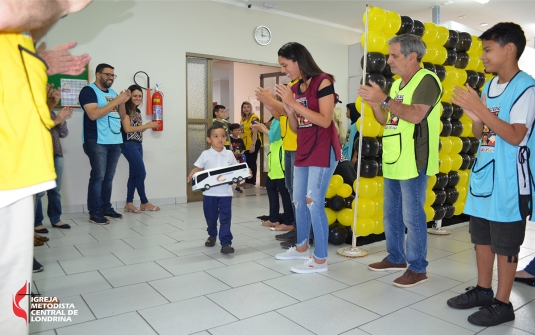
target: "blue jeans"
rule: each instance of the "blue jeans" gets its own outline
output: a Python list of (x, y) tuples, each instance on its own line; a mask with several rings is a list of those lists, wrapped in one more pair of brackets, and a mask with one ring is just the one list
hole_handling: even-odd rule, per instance
[(535, 256), (531, 261), (526, 267), (524, 270), (531, 275), (535, 276)]
[[(47, 191), (48, 203), (47, 214), (49, 218), (52, 225), (54, 225), (61, 221), (62, 208), (61, 201), (61, 197), (60, 192), (62, 184), (62, 177), (64, 162), (63, 156), (55, 155), (54, 158), (54, 163), (55, 171), (57, 175), (56, 183), (56, 187)], [(35, 210), (35, 215), (34, 226), (41, 226), (44, 218), (42, 208), (42, 198), (45, 194), (45, 192), (41, 192), (36, 195)]]
[[(285, 185), (291, 198), (293, 201), (293, 184), (294, 168), (295, 156), (296, 152), (294, 151), (286, 151), (285, 150), (284, 155), (285, 181)], [(293, 214), (294, 212), (295, 214), (295, 206), (292, 200)], [(292, 223), (295, 229), (296, 226), (295, 219)]]
[(284, 212), (284, 223), (287, 225), (293, 224), (295, 221), (293, 208), (291, 199), (287, 189), (285, 185), (285, 179), (272, 179), (267, 175), (266, 182), (266, 189), (268, 197), (269, 203), (269, 220), (272, 222), (279, 222), (279, 214), (280, 208), (279, 197), (279, 193), (282, 200)]
[(135, 188), (137, 190), (142, 204), (148, 203), (145, 191), (145, 186), (144, 181), (146, 177), (146, 172), (143, 160), (143, 148), (141, 142), (126, 141), (121, 146), (121, 151), (129, 163), (129, 176), (127, 184), (127, 194), (126, 203), (132, 203), (133, 201)]
[[(426, 259), (427, 251), (427, 231), (426, 216), (423, 208), (425, 201), (428, 176), (427, 177), (424, 170), (419, 170), (419, 176), (408, 180), (396, 180), (384, 178), (384, 224), (387, 248), (388, 253), (387, 260), (396, 264), (410, 263), (408, 269), (420, 273), (426, 273), (426, 268), (428, 264)], [(405, 226), (408, 229), (405, 256)]]
[(90, 161), (91, 170), (88, 188), (88, 194), (87, 203), (89, 214), (101, 217), (104, 213), (113, 210), (111, 203), (112, 184), (114, 175), (116, 170), (117, 163), (121, 153), (121, 149), (120, 144), (99, 144), (93, 139), (89, 139), (83, 144), (83, 148)]
[(205, 217), (207, 224), (207, 231), (209, 236), (213, 238), (218, 237), (217, 223), (218, 217), (220, 222), (219, 239), (222, 246), (227, 245), (231, 245), (233, 236), (230, 230), (231, 224), (231, 211), (232, 197), (203, 196), (203, 208)]
[[(336, 157), (333, 149), (331, 149), (329, 167), (314, 167), (316, 166), (303, 167), (295, 166), (294, 170), (293, 191), (293, 199), (296, 210), (295, 214), (297, 227), (297, 246), (301, 246), (308, 242), (311, 226), (313, 227), (315, 248), (314, 251), (314, 257), (319, 260), (327, 259), (328, 229), (327, 217), (325, 211), (324, 200), (330, 180), (337, 165)], [(306, 201), (307, 197), (313, 201), (309, 205)]]

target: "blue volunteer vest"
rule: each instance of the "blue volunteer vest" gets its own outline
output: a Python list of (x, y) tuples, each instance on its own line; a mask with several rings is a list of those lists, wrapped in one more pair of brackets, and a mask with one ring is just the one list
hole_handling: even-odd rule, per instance
[[(118, 110), (118, 105), (112, 111), (96, 120), (97, 128), (97, 144), (119, 144), (123, 143), (121, 131), (121, 119)], [(108, 92), (104, 92), (93, 83), (87, 86), (92, 88), (96, 94), (98, 108), (104, 107), (117, 96), (116, 92), (112, 89), (108, 87)], [(85, 138), (82, 132), (82, 140)]]
[[(531, 171), (526, 171), (525, 176), (519, 176), (517, 166), (519, 146), (511, 145), (497, 135), (480, 141), (476, 159), (470, 175), (469, 192), (466, 202), (464, 212), (470, 215), (493, 221), (507, 223), (522, 220), (519, 208), (519, 183), (531, 182), (532, 205), (533, 203), (534, 187)], [(529, 87), (535, 86), (535, 80), (521, 70), (507, 85), (504, 91), (498, 96), (493, 97), (489, 96), (490, 83), (496, 79), (495, 77), (485, 85), (483, 92), (486, 96), (486, 105), (492, 113), (497, 113), (497, 117), (505, 122), (510, 123), (510, 112), (515, 103)], [(520, 150), (527, 150), (528, 157), (533, 156), (529, 154), (530, 149), (535, 147), (535, 137), (530, 135), (528, 142), (525, 146), (520, 147)], [(535, 157), (530, 159), (528, 166), (535, 166)], [(491, 129), (487, 134), (493, 134)], [(529, 128), (530, 124), (525, 126)]]

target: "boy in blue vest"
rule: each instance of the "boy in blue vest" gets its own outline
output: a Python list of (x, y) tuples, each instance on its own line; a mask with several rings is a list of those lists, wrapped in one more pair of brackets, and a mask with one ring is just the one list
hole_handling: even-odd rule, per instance
[[(495, 138), (495, 141), (480, 142), (477, 157), (470, 176), (470, 192), (467, 198), (464, 213), (471, 215), (470, 226), (471, 242), (475, 244), (478, 275), (477, 286), (468, 288), (466, 292), (447, 301), (448, 306), (458, 309), (481, 308), (467, 318), (470, 323), (480, 326), (495, 326), (515, 319), (514, 309), (509, 300), (517, 266), (519, 250), (525, 236), (526, 218), (532, 215), (534, 189), (530, 165), (535, 166), (530, 160), (530, 149), (535, 146), (534, 137), (530, 136), (535, 116), (535, 80), (519, 69), (518, 61), (526, 45), (526, 40), (522, 27), (513, 23), (499, 23), (481, 35), (483, 50), (482, 59), (486, 72), (498, 74), (486, 84), (480, 99), (476, 91), (466, 85), (466, 90), (456, 86), (452, 102), (462, 107), (473, 122), (472, 131), (477, 138)], [(497, 255), (498, 267), (498, 286), (495, 297), (492, 287), (493, 264)]]

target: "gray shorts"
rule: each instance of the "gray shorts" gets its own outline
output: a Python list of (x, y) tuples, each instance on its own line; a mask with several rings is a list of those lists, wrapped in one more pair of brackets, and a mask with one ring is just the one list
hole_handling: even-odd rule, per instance
[(492, 251), (496, 254), (504, 256), (513, 256), (518, 255), (521, 246), (524, 240), (526, 227), (526, 218), (528, 214), (528, 205), (529, 196), (521, 196), (520, 203), (520, 209), (522, 220), (511, 222), (496, 222), (477, 217), (471, 216), (469, 223), (469, 229), (471, 236), (471, 242), (477, 245), (491, 245)]

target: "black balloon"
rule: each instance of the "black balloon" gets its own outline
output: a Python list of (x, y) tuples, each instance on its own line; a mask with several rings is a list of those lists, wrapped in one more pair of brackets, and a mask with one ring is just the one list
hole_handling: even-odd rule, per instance
[(346, 244), (352, 244), (353, 233), (350, 225), (345, 227), (347, 232), (347, 233), (345, 241)]
[(382, 158), (381, 156), (377, 156), (373, 159), (377, 162), (378, 165), (378, 169), (377, 176), (383, 176), (382, 169)]
[(351, 195), (343, 200), (345, 200), (345, 207), (348, 208), (352, 208), (352, 202), (355, 198), (355, 196), (353, 195)]
[(366, 73), (365, 84), (366, 85), (371, 86), (371, 84), (369, 82), (371, 81), (377, 84), (383, 91), (386, 85), (386, 80), (384, 76), (382, 74), (378, 73)]
[[(386, 65), (386, 58), (384, 54), (377, 52), (369, 52), (367, 55), (367, 72), (370, 73), (381, 73), (384, 69)], [(361, 64), (361, 68), (363, 68), (363, 64), (364, 56), (362, 56), (360, 64)]]
[(345, 208), (345, 199), (338, 195), (336, 195), (332, 197), (329, 202), (329, 208), (333, 209), (332, 210), (337, 212)]
[(477, 72), (472, 70), (467, 70), (467, 81), (468, 85), (472, 87), (472, 88), (476, 88), (477, 84), (479, 80), (479, 77)]
[(467, 169), (472, 169), (473, 166), (475, 162), (476, 158), (475, 156), (469, 156), (470, 160), (470, 163)]
[(450, 218), (454, 216), (455, 208), (456, 208), (455, 205), (451, 204), (445, 204), (443, 206), (445, 210), (445, 218)]
[(481, 72), (478, 72), (478, 81), (476, 85), (476, 89), (479, 89), (483, 87), (486, 81), (486, 78), (485, 73)]
[(441, 117), (442, 118), (446, 119), (451, 117), (453, 113), (453, 108), (452, 104), (445, 102), (441, 102), (442, 104), (443, 109)]
[(427, 62), (423, 62), (423, 64), (424, 68), (434, 73), (436, 73), (435, 65), (431, 63)]
[(424, 23), (418, 20), (413, 20), (413, 28), (411, 32), (410, 33), (417, 36), (422, 37), (424, 34), (425, 28)]
[(459, 137), (462, 133), (464, 129), (464, 125), (458, 120), (452, 120), (451, 123), (452, 127), (451, 134), (449, 135)]
[(470, 155), (473, 155), (477, 153), (479, 146), (480, 141), (476, 138), (474, 137), (470, 137), (470, 149), (466, 152)]
[(324, 206), (325, 208), (329, 208), (329, 203), (330, 199), (325, 198), (324, 201)]
[(465, 52), (461, 52), (457, 51), (457, 58), (455, 63), (455, 67), (458, 68), (462, 69), (466, 68), (470, 59), (470, 56)]
[(435, 184), (434, 189), (441, 189), (446, 187), (449, 180), (448, 175), (444, 173), (440, 173), (436, 174), (436, 180)]
[(437, 76), (440, 80), (441, 82), (445, 79), (446, 75), (446, 71), (443, 65), (436, 65), (435, 63), (435, 72)]
[(446, 199), (445, 202), (451, 204), (455, 203), (458, 199), (459, 197), (459, 193), (457, 189), (455, 188), (446, 188), (445, 191), (446, 195)]
[(360, 173), (361, 177), (370, 178), (377, 176), (379, 167), (377, 162), (373, 159), (362, 159), (361, 162), (361, 168)]
[(446, 120), (442, 120), (443, 126), (442, 131), (440, 134), (440, 136), (445, 137), (450, 136), (450, 135), (452, 131), (452, 124), (450, 121)]
[(439, 205), (444, 203), (446, 199), (446, 194), (445, 190), (441, 188), (442, 189), (435, 188), (437, 189), (433, 189), (433, 191), (435, 194), (435, 200), (433, 204), (435, 205)]
[(439, 138), (439, 151), (441, 151), (443, 144), (442, 140)]
[(470, 139), (465, 137), (461, 137), (462, 144), (463, 144), (462, 148), (461, 153), (467, 153), (470, 148), (471, 144)]
[[(371, 156), (374, 157), (378, 155), (380, 146), (379, 142), (376, 137), (363, 137), (362, 140), (362, 155), (363, 157), (367, 157)], [(357, 137), (356, 144), (358, 146), (359, 139)]]
[(447, 187), (451, 187), (450, 188), (457, 186), (460, 180), (460, 177), (457, 171), (450, 171), (448, 174), (448, 180)]
[(440, 220), (444, 218), (445, 216), (445, 209), (443, 205), (433, 205), (432, 208), (434, 209), (435, 215), (434, 214), (433, 220)]
[(459, 169), (460, 170), (467, 170), (470, 165), (471, 160), (469, 155), (465, 153), (462, 153), (461, 155), (462, 159), (462, 163)]
[[(382, 72), (382, 73), (385, 77), (388, 76), (393, 76), (394, 74), (392, 73), (390, 65), (387, 62), (384, 69)], [(388, 62), (389, 55), (385, 55), (386, 61)]]
[(470, 48), (472, 44), (472, 38), (470, 34), (465, 32), (460, 32), (459, 35), (459, 39), (455, 48), (458, 51), (468, 51)]
[(454, 50), (459, 40), (459, 34), (458, 32), (453, 30), (449, 30), (449, 35), (448, 39), (444, 45), (445, 48), (447, 49)]
[(453, 120), (458, 120), (463, 116), (464, 112), (462, 108), (463, 107), (457, 106), (459, 105), (452, 104), (453, 110), (452, 116), (451, 116)]
[(457, 54), (455, 50), (451, 49), (447, 49), (447, 56), (446, 60), (443, 64), (444, 66), (451, 65), (449, 66), (454, 66), (456, 62), (457, 58)]
[(393, 83), (395, 82), (395, 79), (391, 76), (385, 76), (385, 87), (383, 91), (385, 94), (389, 94)]
[(328, 242), (334, 245), (340, 245), (344, 243), (346, 239), (347, 235), (347, 231), (345, 227), (339, 224), (333, 224), (329, 229), (329, 233)]
[(412, 33), (410, 32), (413, 30), (414, 24), (414, 20), (411, 18), (407, 16), (401, 16), (401, 25), (399, 30), (397, 33), (397, 35)]

